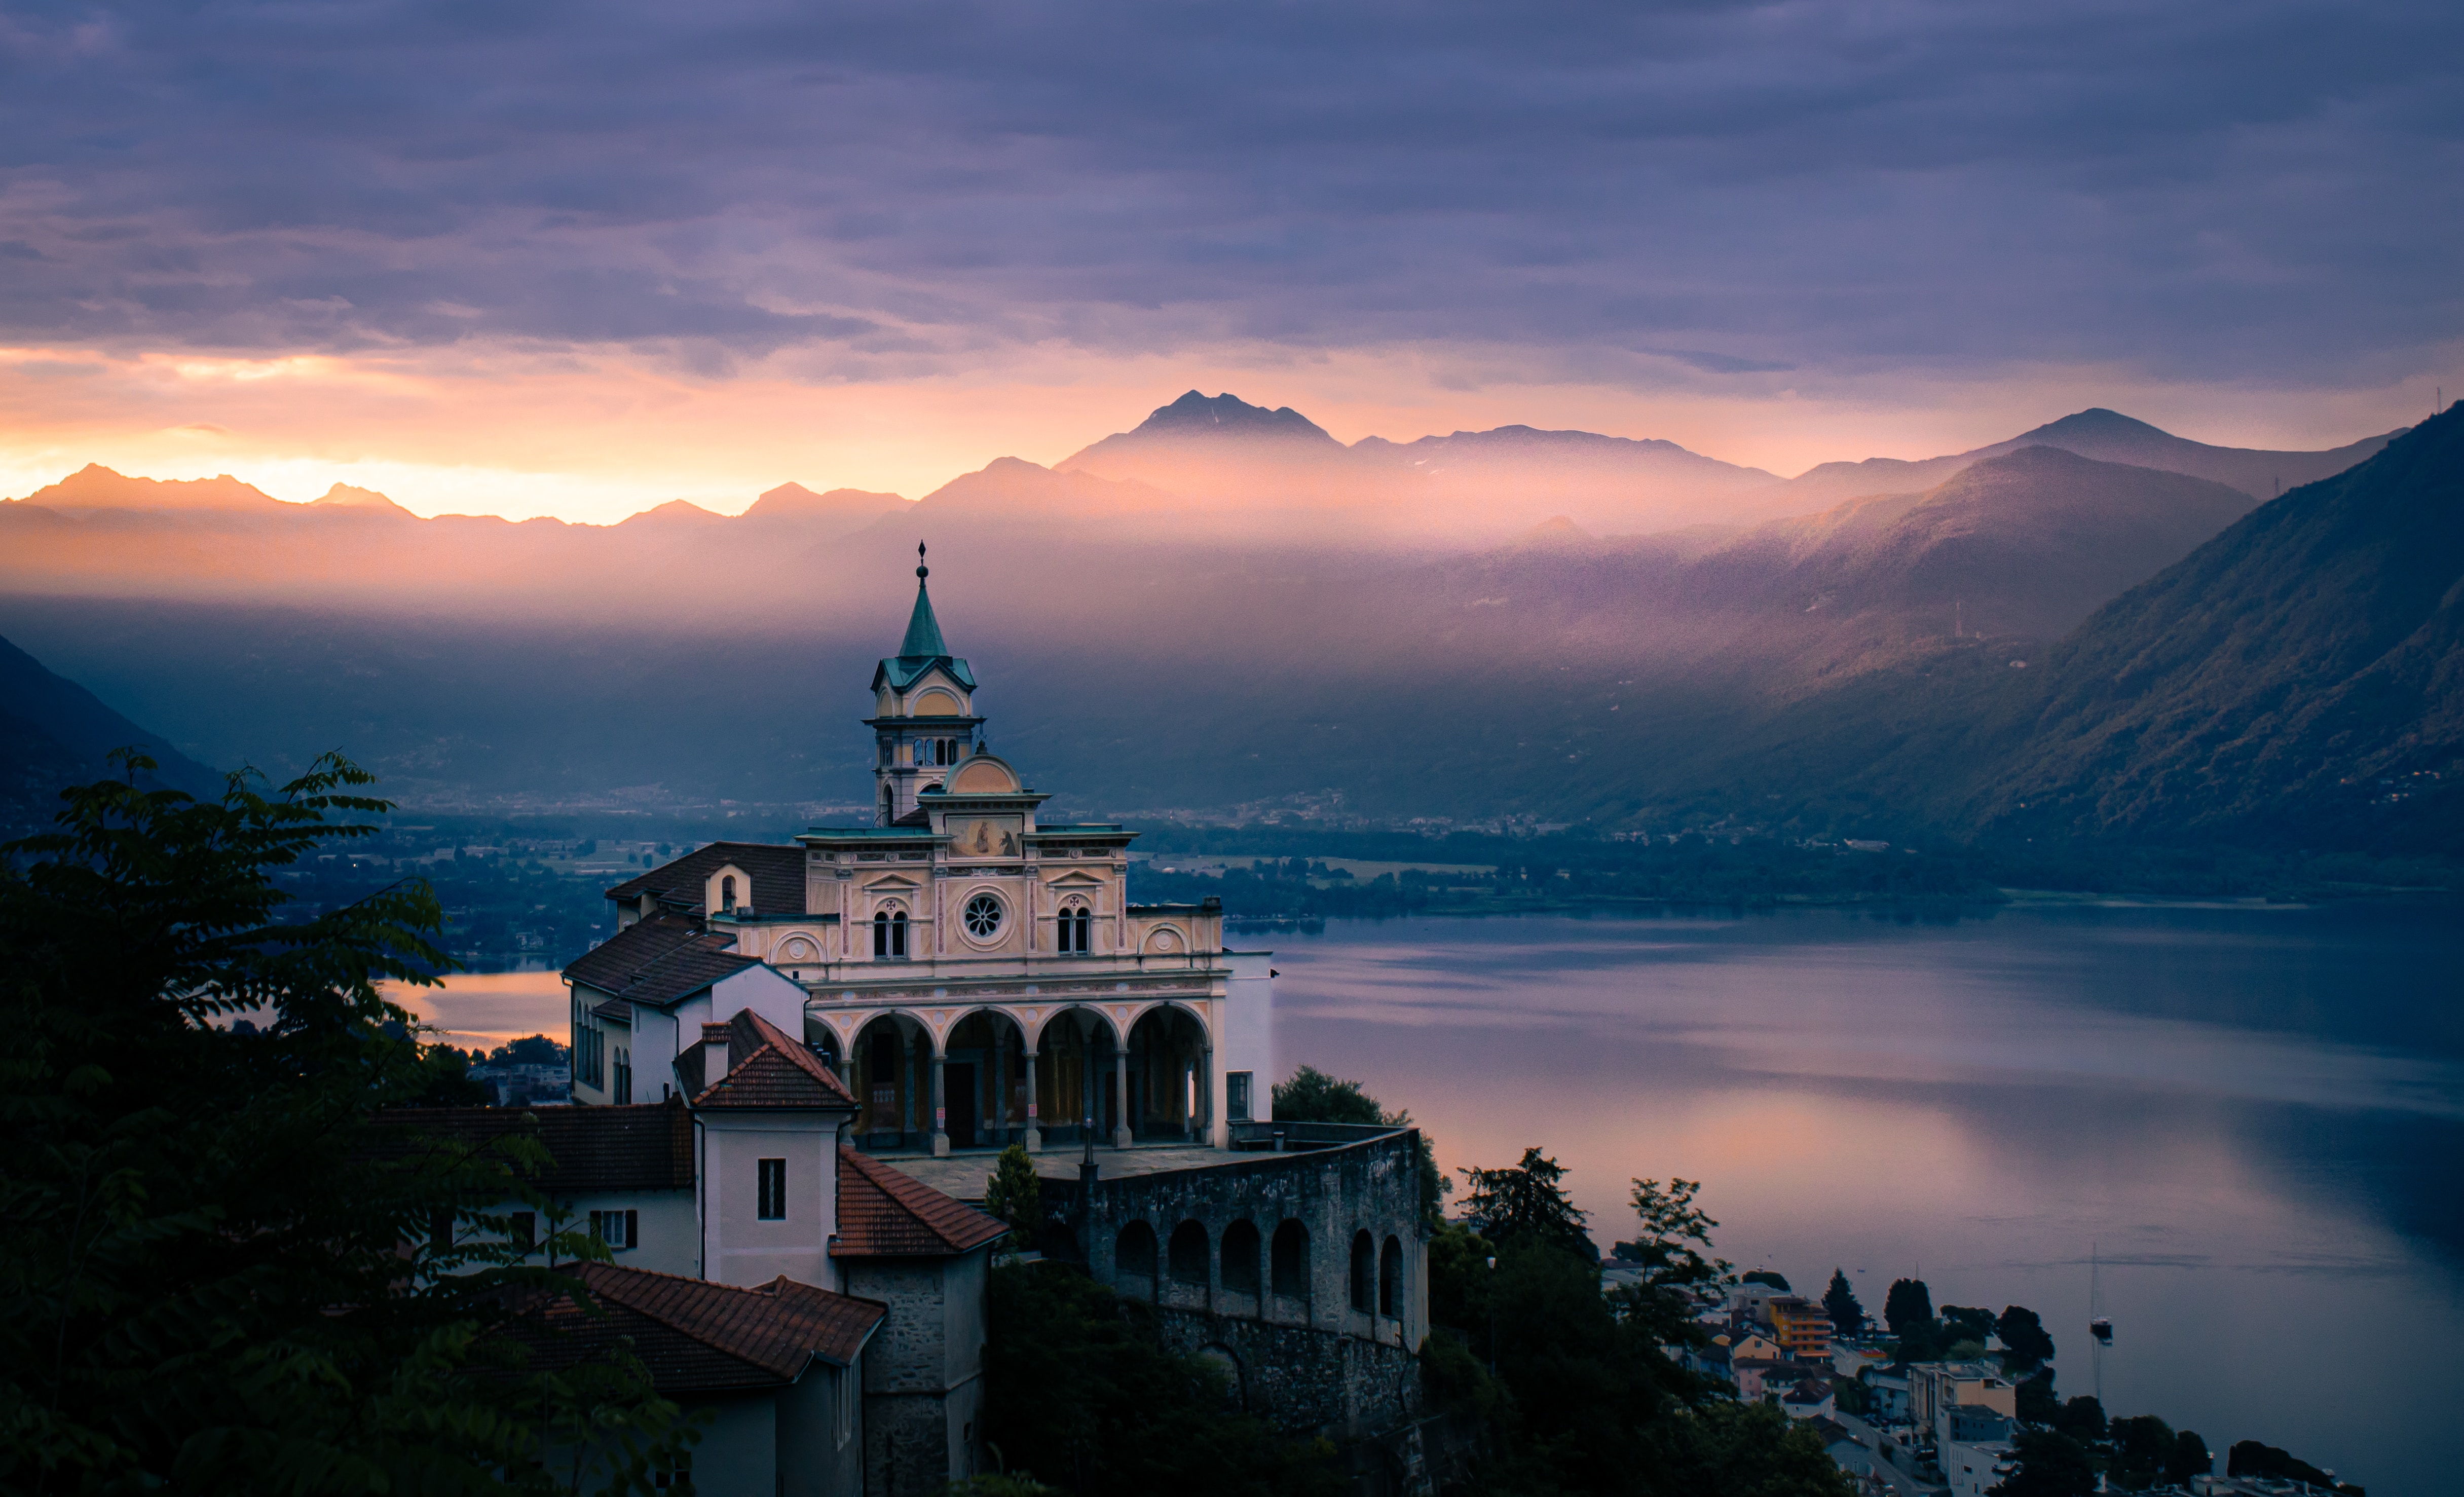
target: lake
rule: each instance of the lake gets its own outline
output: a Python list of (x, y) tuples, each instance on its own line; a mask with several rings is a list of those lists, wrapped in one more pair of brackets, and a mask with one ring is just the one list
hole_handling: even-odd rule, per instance
[[(2464, 999), (2452, 910), (2378, 905), (2279, 909), (2022, 905), (1929, 923), (1831, 910), (1739, 917), (1435, 919), (1354, 922), (1236, 941), (1278, 950), (1277, 1060), (1353, 1077), (1429, 1130), (1444, 1166), (1510, 1164), (1530, 1144), (1559, 1158), (1602, 1246), (1630, 1230), (1629, 1177), (1700, 1178), (1723, 1255), (1816, 1295), (1839, 1266), (1876, 1314), (1894, 1277), (1925, 1278), (1936, 1303), (2036, 1309), (2057, 1339), (2061, 1393), (2101, 1392), (2110, 1413), (2152, 1413), (2202, 1434), (2218, 1456), (2235, 1440), (2258, 1438), (2366, 1485), (2375, 1497), (2432, 1497), (2456, 1481), (2442, 1365), (2464, 1339)], [(467, 978), (422, 1007), (467, 1039), (563, 1028), (564, 995), (552, 973)], [(2099, 1357), (2086, 1332), (2092, 1251), (2116, 1342)]]

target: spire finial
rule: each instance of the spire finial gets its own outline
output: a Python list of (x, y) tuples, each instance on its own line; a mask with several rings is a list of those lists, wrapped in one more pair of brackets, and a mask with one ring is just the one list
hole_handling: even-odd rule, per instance
[(918, 549), (919, 563), (916, 569), (916, 574), (920, 581), (929, 576), (929, 569), (924, 563), (926, 544), (919, 540)]

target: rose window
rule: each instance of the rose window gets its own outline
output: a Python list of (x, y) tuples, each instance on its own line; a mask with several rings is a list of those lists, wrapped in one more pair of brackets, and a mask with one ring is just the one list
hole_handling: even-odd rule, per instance
[(974, 896), (965, 905), (962, 915), (965, 928), (971, 936), (979, 939), (990, 938), (1000, 928), (1003, 917), (1002, 906), (995, 896), (986, 893)]

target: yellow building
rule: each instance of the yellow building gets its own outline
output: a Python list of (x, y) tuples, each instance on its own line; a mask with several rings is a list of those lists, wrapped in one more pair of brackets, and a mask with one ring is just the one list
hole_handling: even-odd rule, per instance
[(1779, 1346), (1793, 1359), (1803, 1361), (1827, 1361), (1830, 1356), (1834, 1325), (1821, 1307), (1798, 1296), (1782, 1296), (1770, 1300), (1765, 1310)]

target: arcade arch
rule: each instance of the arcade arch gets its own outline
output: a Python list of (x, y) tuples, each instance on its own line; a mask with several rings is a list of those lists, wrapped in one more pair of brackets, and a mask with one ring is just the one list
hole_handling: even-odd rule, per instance
[(1129, 1043), (1131, 1107), (1137, 1137), (1196, 1139), (1206, 1135), (1211, 1129), (1212, 1056), (1204, 1024), (1196, 1015), (1179, 1005), (1167, 1003), (1149, 1010), (1132, 1027)]
[(1122, 1122), (1128, 1112), (1119, 1095), (1128, 1077), (1127, 1053), (1111, 1018), (1095, 1007), (1071, 1006), (1050, 1014), (1039, 1027), (1036, 1044), (1034, 1089), (1043, 1136), (1047, 1146), (1081, 1142), (1090, 1123), (1099, 1141), (1127, 1143), (1129, 1135)]
[(1245, 1218), (1232, 1222), (1223, 1233), (1221, 1249), (1221, 1288), (1230, 1292), (1254, 1295), (1261, 1291), (1260, 1234), (1255, 1224)]

